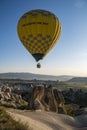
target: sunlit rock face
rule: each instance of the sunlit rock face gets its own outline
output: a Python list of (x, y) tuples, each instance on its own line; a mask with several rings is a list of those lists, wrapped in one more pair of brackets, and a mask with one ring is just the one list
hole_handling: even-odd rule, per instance
[(17, 93), (12, 92), (12, 89), (10, 88), (11, 87), (5, 86), (1, 88), (0, 95), (0, 105), (6, 106), (7, 107), (20, 108), (21, 106), (25, 106), (26, 104), (26, 107), (28, 103), (22, 99), (21, 95), (15, 94)]
[(49, 111), (53, 111), (59, 113), (66, 113), (66, 111), (64, 105), (65, 101), (63, 96), (61, 92), (59, 91), (57, 90), (59, 89), (53, 88), (51, 85), (47, 87), (45, 86), (34, 86), (32, 91), (32, 95), (30, 100), (29, 103), (29, 109), (37, 110), (38, 109)]

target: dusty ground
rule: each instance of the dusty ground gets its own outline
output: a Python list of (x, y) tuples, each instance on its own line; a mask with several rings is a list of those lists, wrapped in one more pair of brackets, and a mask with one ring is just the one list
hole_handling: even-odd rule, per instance
[(13, 109), (9, 109), (7, 110), (10, 115), (16, 120), (20, 120), (21, 122), (26, 123), (34, 130), (87, 130), (87, 114), (85, 115), (78, 116), (74, 118), (67, 115), (61, 114), (57, 114), (52, 112), (38, 111), (21, 110), (19, 110)]

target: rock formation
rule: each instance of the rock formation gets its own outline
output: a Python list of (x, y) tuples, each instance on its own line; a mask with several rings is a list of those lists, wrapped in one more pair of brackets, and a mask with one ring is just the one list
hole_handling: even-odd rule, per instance
[(32, 91), (32, 95), (30, 100), (29, 103), (29, 109), (31, 109), (35, 110), (40, 109), (48, 111), (53, 111), (59, 113), (57, 112), (62, 113), (66, 113), (66, 111), (64, 105), (65, 101), (63, 96), (61, 92), (57, 90), (59, 89), (55, 88), (54, 89), (51, 85), (47, 87), (45, 86), (34, 86)]
[(22, 99), (21, 95), (19, 95), (15, 93), (13, 93), (11, 88), (9, 87), (2, 87), (2, 89), (0, 91), (0, 105), (3, 105), (9, 107), (20, 108), (20, 107), (25, 105), (26, 107), (27, 103), (27, 102)]

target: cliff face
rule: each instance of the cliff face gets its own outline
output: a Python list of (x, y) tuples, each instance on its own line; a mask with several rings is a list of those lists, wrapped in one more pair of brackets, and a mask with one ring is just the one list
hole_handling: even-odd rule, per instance
[(63, 96), (61, 92), (59, 91), (57, 91), (59, 90), (55, 88), (55, 89), (51, 86), (47, 87), (43, 86), (44, 87), (38, 86), (34, 86), (33, 91), (32, 89), (32, 94), (31, 98), (29, 102), (29, 107), (27, 108), (35, 110), (40, 109), (48, 111), (53, 111), (59, 113), (57, 112), (62, 113), (66, 113), (64, 105), (65, 101)]

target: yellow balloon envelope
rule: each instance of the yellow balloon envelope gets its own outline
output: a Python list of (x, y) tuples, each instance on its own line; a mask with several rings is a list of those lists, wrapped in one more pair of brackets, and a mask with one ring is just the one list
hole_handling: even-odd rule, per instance
[(42, 10), (32, 10), (28, 12), (23, 15), (19, 20), (17, 28), (19, 37), (21, 41), (25, 47), (32, 55), (35, 59), (37, 61), (38, 61), (44, 57), (55, 45), (56, 44), (58, 39), (59, 39), (61, 32), (61, 24), (58, 18), (52, 13), (48, 11)]

